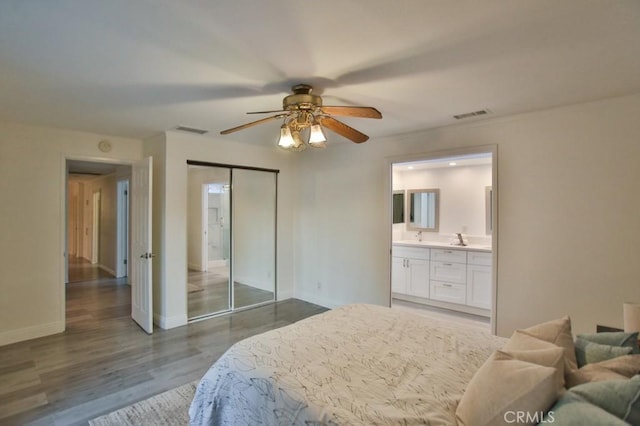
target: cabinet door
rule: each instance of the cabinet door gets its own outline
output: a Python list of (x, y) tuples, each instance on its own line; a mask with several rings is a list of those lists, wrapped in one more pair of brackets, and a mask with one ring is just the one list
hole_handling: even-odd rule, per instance
[(408, 259), (408, 287), (409, 285), (408, 293), (412, 295), (428, 298), (429, 296), (429, 261), (418, 259)]
[(488, 309), (492, 308), (491, 306), (492, 268), (489, 266), (467, 265), (467, 304), (471, 306)]
[(406, 282), (407, 282), (406, 274), (407, 269), (405, 266), (406, 259), (401, 257), (392, 257), (391, 282), (392, 292), (406, 294), (407, 290)]

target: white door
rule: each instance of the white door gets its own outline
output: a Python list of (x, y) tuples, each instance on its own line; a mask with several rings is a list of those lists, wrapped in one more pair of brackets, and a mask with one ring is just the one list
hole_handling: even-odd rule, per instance
[(132, 319), (150, 335), (153, 331), (152, 286), (152, 255), (151, 251), (152, 235), (151, 231), (152, 215), (151, 205), (152, 201), (151, 191), (152, 187), (152, 158), (148, 157), (132, 166), (131, 223), (132, 247), (130, 257), (132, 262), (131, 285)]

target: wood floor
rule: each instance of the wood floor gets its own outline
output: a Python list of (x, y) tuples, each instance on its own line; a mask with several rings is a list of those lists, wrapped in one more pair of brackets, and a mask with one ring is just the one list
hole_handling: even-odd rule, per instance
[(117, 280), (101, 278), (95, 281), (72, 283), (67, 286), (67, 330), (60, 334), (0, 347), (0, 425), (87, 425), (88, 420), (164, 391), (200, 378), (214, 361), (234, 343), (249, 336), (286, 325), (327, 310), (319, 306), (293, 299), (275, 303), (191, 324), (170, 330), (157, 329), (152, 336), (146, 335), (130, 318), (131, 307), (129, 286)]

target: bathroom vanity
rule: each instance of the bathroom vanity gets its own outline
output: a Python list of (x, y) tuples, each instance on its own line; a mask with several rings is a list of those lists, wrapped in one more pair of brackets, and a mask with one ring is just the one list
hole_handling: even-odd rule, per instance
[(489, 317), (491, 306), (492, 280), (492, 258), (491, 247), (478, 245), (458, 246), (436, 242), (395, 241), (392, 246), (392, 298), (410, 301)]

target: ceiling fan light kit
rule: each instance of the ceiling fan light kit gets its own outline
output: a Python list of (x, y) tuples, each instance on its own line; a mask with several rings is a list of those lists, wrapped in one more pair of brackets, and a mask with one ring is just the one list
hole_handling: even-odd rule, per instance
[[(320, 96), (312, 94), (312, 86), (305, 84), (300, 84), (292, 87), (293, 94), (286, 96), (283, 100), (283, 110), (250, 112), (247, 114), (258, 114), (275, 113), (275, 115), (219, 132), (224, 135), (276, 119), (285, 119), (280, 129), (280, 136), (278, 140), (278, 146), (286, 150), (301, 151), (306, 149), (307, 145), (316, 148), (326, 148), (326, 137), (322, 127), (327, 128), (355, 143), (365, 142), (369, 137), (344, 123), (335, 119), (332, 115), (381, 119), (382, 115), (378, 110), (372, 107), (348, 106), (323, 106), (322, 100)], [(302, 132), (308, 133), (307, 141), (303, 141)]]

